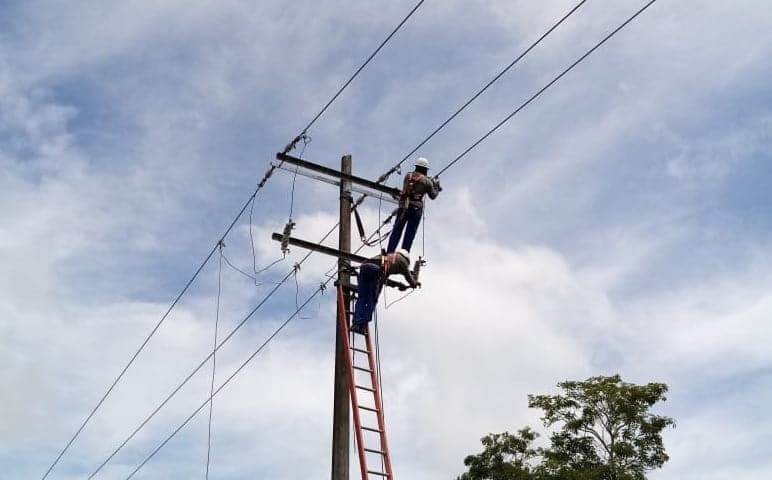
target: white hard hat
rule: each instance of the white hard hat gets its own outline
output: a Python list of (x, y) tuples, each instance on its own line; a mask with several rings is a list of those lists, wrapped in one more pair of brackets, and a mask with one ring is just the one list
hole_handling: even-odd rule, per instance
[(428, 171), (429, 167), (429, 160), (424, 157), (420, 157), (416, 160), (415, 165), (417, 167), (422, 167), (427, 169)]
[(405, 257), (408, 261), (409, 264), (410, 260), (410, 253), (406, 249), (402, 248), (398, 250), (397, 253)]

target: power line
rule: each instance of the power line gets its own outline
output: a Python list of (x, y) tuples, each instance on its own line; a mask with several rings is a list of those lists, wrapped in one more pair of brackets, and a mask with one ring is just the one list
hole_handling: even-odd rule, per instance
[(425, 0), (420, 0), (412, 9), (362, 64), (340, 88), (327, 103), (306, 126), (297, 137), (285, 147), (284, 153), (287, 153), (294, 148), (295, 144), (305, 135), (310, 128), (324, 113), (339, 96), (358, 75), (380, 51), (391, 39), (397, 32), (417, 10), (423, 4)]
[[(40, 480), (45, 480), (56, 465), (95, 414), (147, 344), (174, 308), (204, 267), (209, 261), (217, 248), (218, 242), (209, 253), (205, 259), (162, 317), (134, 354), (96, 405), (44, 474)], [(307, 131), (320, 117), (365, 67), (379, 52), (424, 2), (426, 0), (420, 0), (378, 47), (354, 73), (348, 80), (336, 93), (287, 148), (287, 151), (291, 150), (295, 143), (301, 139)], [(272, 166), (268, 171), (249, 200), (242, 208), (225, 233), (221, 236), (220, 241), (225, 238), (270, 176), (276, 168)]]
[[(216, 396), (251, 360), (289, 323), (300, 313), (317, 294), (324, 291), (333, 277), (328, 276), (327, 280), (321, 283), (318, 289), (305, 300), (286, 321), (279, 326), (265, 342), (258, 347), (228, 378), (214, 393), (212, 397)], [(203, 403), (192, 413), (155, 449), (142, 462), (125, 480), (129, 480), (175, 436), (211, 401), (209, 399)], [(332, 229), (328, 231), (322, 239), (316, 243), (320, 244), (333, 232), (337, 229), (338, 223)], [(298, 264), (301, 264), (315, 252), (311, 249)], [(362, 244), (352, 253), (358, 253), (366, 244)], [(152, 417), (152, 414), (140, 427), (144, 426)], [(194, 372), (184, 381), (186, 382), (196, 372)], [(173, 394), (183, 387), (181, 384)], [(162, 404), (153, 415), (164, 405)], [(220, 345), (225, 344), (225, 339)], [(136, 434), (138, 430), (131, 436)], [(128, 443), (128, 440), (123, 444)], [(168, 401), (169, 397), (164, 403)]]
[(495, 83), (533, 49), (538, 45), (588, 0), (582, 0), (577, 4), (567, 13), (519, 55), (509, 64), (495, 76), (482, 88), (476, 93), (443, 122), (415, 147), (407, 154), (393, 167), (380, 178), (385, 179), (400, 168), (402, 164), (453, 120), (490, 87)]
[(635, 13), (574, 62), (522, 104), (474, 143), (438, 172), (434, 177), (437, 178), (448, 169), (481, 143), (499, 128), (517, 114), (570, 71), (579, 64), (597, 49), (631, 22), (653, 4), (657, 0), (651, 0)]
[[(441, 170), (435, 177), (438, 177), (462, 158), (510, 119), (524, 108), (580, 63), (649, 7), (657, 0), (651, 0), (628, 19), (587, 52), (540, 90), (477, 141), (458, 156)], [(233, 378), (240, 372), (243, 367), (257, 355), (263, 347), (275, 337), (281, 329), (299, 313), (311, 299), (313, 299), (330, 280), (329, 277), (319, 289), (314, 292), (279, 328), (276, 332), (237, 369), (210, 397), (207, 401), (203, 404), (155, 450), (126, 479), (130, 478), (143, 466), (206, 405), (211, 399), (215, 395)], [(361, 70), (393, 35), (410, 16), (423, 2), (422, 0), (410, 13), (394, 31), (349, 80), (333, 98), (311, 122), (304, 130), (304, 133), (321, 115)], [(427, 141), (463, 110), (470, 103), (502, 75), (503, 71), (489, 84), (458, 111), (447, 121), (443, 124), (424, 141), (416, 150)], [(538, 43), (564, 20), (587, 0), (584, 0), (577, 5), (568, 15), (564, 17), (546, 34), (535, 43)], [(288, 277), (285, 278), (268, 296), (270, 296)], [(404, 158), (401, 163), (412, 155), (413, 151)], [(309, 252), (300, 263), (309, 257), (312, 252)], [(338, 227), (337, 223), (328, 234), (328, 235)], [(521, 55), (509, 68), (519, 60)], [(525, 52), (526, 54), (535, 44)], [(228, 338), (236, 331), (234, 330)], [(224, 340), (219, 346), (226, 342)], [(360, 246), (358, 251), (364, 246)]]
[(45, 480), (96, 413), (148, 343), (170, 314), (217, 250), (219, 245), (227, 236), (244, 213), (246, 209), (254, 200), (256, 196), (265, 184), (272, 174), (276, 167), (271, 166), (264, 176), (262, 180), (227, 228), (218, 241), (212, 248), (208, 254), (159, 320), (106, 391), (75, 432), (40, 479)]
[(219, 394), (221, 390), (255, 358), (264, 348), (267, 345), (295, 318), (304, 307), (324, 289), (326, 282), (324, 283), (297, 308), (293, 314), (289, 317), (259, 346), (230, 376), (215, 390), (213, 394), (194, 411), (155, 449), (126, 477), (126, 480), (130, 479), (149, 461), (207, 405), (211, 400), (211, 398)]
[[(544, 33), (495, 76), (435, 129), (394, 166), (378, 178), (377, 183), (383, 183), (389, 178), (391, 174), (397, 171), (402, 164), (453, 120), (522, 59), (544, 40), (548, 36), (581, 7), (588, 0), (583, 0), (578, 3), (554, 24)], [(364, 201), (367, 196), (363, 194), (354, 203), (353, 208), (356, 209)], [(392, 214), (380, 225), (382, 226), (390, 222), (394, 215), (393, 211)], [(302, 136), (298, 136), (296, 141), (300, 140)], [(376, 232), (380, 232), (380, 226)]]
[[(217, 248), (216, 244), (204, 261), (161, 319), (144, 341), (98, 403), (62, 450), (40, 480), (45, 480), (52, 470), (82, 431), (137, 357), (177, 303), (182, 297), (197, 276), (211, 258)], [(297, 142), (301, 140), (310, 127), (316, 122), (329, 107), (358, 75), (390, 40), (424, 2), (426, 0), (420, 0), (365, 61), (308, 124), (298, 136), (286, 147), (285, 151), (291, 150)], [(225, 238), (250, 203), (248, 200), (230, 226), (222, 236), (221, 240)], [(258, 186), (254, 194), (250, 197), (251, 201), (276, 168), (272, 166)], [(273, 262), (269, 267), (277, 263)]]
[(205, 479), (208, 480), (209, 476), (211, 452), (212, 423), (213, 407), (213, 403), (212, 399), (213, 395), (216, 372), (216, 351), (218, 335), (220, 311), (221, 288), (223, 255), (222, 251), (223, 243), (220, 243), (219, 248), (220, 253), (218, 265), (217, 297), (216, 304), (216, 310), (214, 334), (212, 362), (212, 372), (210, 388), (209, 409), (208, 426), (207, 447), (206, 468)]
[(248, 274), (242, 270), (234, 266), (226, 257), (225, 260), (228, 265), (232, 268), (246, 276), (253, 279), (256, 286), (262, 285), (262, 283), (258, 281), (257, 275), (266, 271), (278, 263), (284, 260), (286, 256), (284, 255), (280, 258), (272, 262), (259, 270), (257, 268), (257, 258), (255, 248), (253, 229), (253, 219), (254, 199), (253, 199), (250, 207), (249, 220), (250, 225), (249, 230), (250, 243), (253, 262), (253, 268), (254, 276)]
[[(270, 298), (282, 285), (296, 273), (296, 267), (293, 267), (288, 274), (269, 291), (263, 298), (231, 331), (213, 350), (207, 357), (203, 359), (185, 379), (152, 411), (135, 429), (86, 479), (90, 480), (95, 476), (111, 461), (113, 457), (129, 443), (182, 388), (201, 370), (223, 345), (229, 341), (235, 334)], [(337, 225), (326, 233), (318, 243), (319, 245), (323, 242), (337, 229)], [(305, 255), (297, 265), (301, 265), (312, 255), (313, 249)]]

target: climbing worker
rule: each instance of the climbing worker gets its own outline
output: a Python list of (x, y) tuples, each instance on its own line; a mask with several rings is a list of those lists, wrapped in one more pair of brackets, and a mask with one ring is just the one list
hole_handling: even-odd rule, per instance
[(388, 242), (387, 253), (395, 252), (404, 229), (404, 238), (402, 242), (402, 248), (409, 252), (414, 241), (423, 212), (423, 199), (426, 194), (432, 199), (436, 198), (442, 189), (438, 179), (428, 177), (429, 164), (427, 158), (419, 157), (415, 164), (415, 170), (407, 174), (404, 180), (403, 187), (399, 199), (400, 203), (397, 211), (395, 223)]
[[(389, 253), (371, 258), (360, 266), (358, 276), (357, 297), (351, 330), (356, 333), (367, 334), (368, 329), (367, 325), (371, 320), (375, 308), (383, 285), (397, 288), (401, 291), (420, 286), (410, 269), (410, 263), (409, 252), (401, 248), (397, 253)], [(389, 275), (402, 274), (409, 285), (387, 278)]]

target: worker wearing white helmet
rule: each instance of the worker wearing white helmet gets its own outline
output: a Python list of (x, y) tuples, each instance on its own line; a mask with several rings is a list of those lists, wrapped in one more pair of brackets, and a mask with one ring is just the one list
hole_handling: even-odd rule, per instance
[[(420, 285), (410, 268), (409, 252), (401, 248), (397, 253), (390, 253), (373, 257), (361, 265), (359, 269), (357, 285), (357, 297), (351, 329), (355, 333), (367, 334), (368, 330), (367, 326), (371, 319), (383, 285), (397, 288), (402, 291), (411, 288), (415, 288)], [(404, 275), (407, 285), (389, 278), (389, 275)]]
[(428, 176), (429, 162), (425, 157), (419, 157), (415, 163), (415, 170), (407, 174), (404, 180), (403, 187), (400, 197), (400, 204), (397, 213), (395, 223), (388, 242), (387, 253), (391, 253), (396, 250), (403, 233), (402, 248), (409, 252), (411, 248), (423, 214), (423, 199), (426, 194), (432, 199), (436, 198), (442, 189), (438, 179), (434, 179)]

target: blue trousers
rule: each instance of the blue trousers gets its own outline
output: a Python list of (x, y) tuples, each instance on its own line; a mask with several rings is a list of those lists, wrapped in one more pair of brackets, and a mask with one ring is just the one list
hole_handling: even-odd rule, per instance
[(397, 213), (395, 223), (390, 236), (387, 249), (387, 253), (392, 253), (396, 251), (400, 239), (404, 229), (404, 238), (402, 242), (402, 247), (409, 252), (412, 246), (414, 240), (422, 217), (423, 207), (411, 204), (406, 208), (400, 207)]
[(371, 321), (374, 310), (376, 306), (380, 290), (382, 279), (381, 267), (373, 264), (365, 263), (360, 266), (358, 281), (358, 296), (355, 304), (353, 324), (365, 324)]

